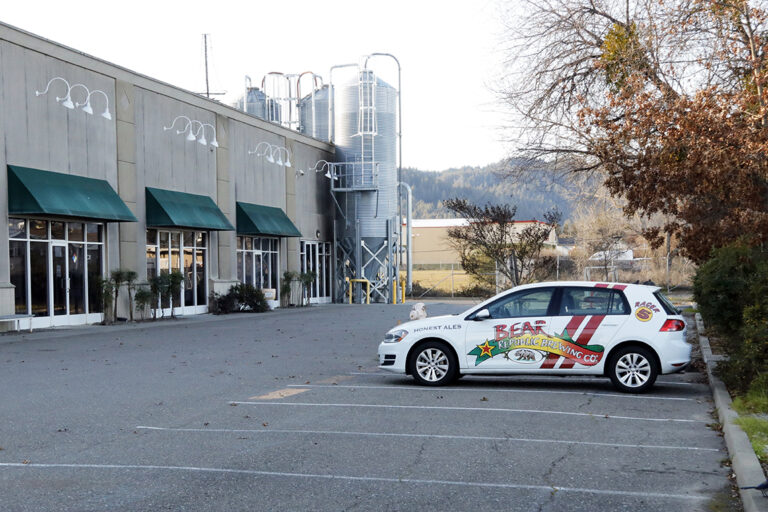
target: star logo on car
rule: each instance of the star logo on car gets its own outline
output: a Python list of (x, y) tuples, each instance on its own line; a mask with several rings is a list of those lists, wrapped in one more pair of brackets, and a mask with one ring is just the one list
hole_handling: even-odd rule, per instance
[(491, 340), (486, 340), (482, 345), (478, 345), (469, 352), (468, 355), (472, 355), (476, 357), (475, 364), (476, 365), (484, 361), (493, 357), (501, 352), (496, 342)]
[(488, 341), (487, 341), (482, 345), (478, 345), (478, 347), (481, 350), (480, 357), (486, 356), (488, 357), (492, 357), (492, 351), (494, 347), (490, 345)]

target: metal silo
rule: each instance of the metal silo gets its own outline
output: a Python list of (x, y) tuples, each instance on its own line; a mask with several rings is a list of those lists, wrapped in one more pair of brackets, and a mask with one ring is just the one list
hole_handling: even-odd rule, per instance
[(282, 106), (279, 100), (267, 97), (265, 103), (265, 110), (268, 115), (264, 118), (272, 123), (282, 124)]
[(301, 99), (299, 103), (300, 123), (299, 128), (300, 132), (312, 137), (322, 140), (329, 141), (328, 133), (329, 129), (328, 116), (329, 118), (329, 88), (327, 84), (320, 88), (305, 96)]
[(266, 110), (267, 98), (263, 91), (256, 87), (247, 87), (244, 95), (246, 99), (245, 108), (243, 108), (243, 98), (238, 99), (236, 106), (237, 108), (262, 119), (266, 119)]
[(346, 287), (342, 282), (343, 278), (366, 279), (371, 282), (371, 300), (383, 302), (392, 299), (393, 282), (397, 277), (396, 255), (397, 251), (398, 203), (397, 126), (398, 90), (376, 76), (371, 69), (358, 68), (357, 77), (338, 86), (331, 86), (333, 125), (331, 132), (336, 148), (335, 178), (332, 187), (342, 211), (336, 225), (337, 264), (336, 279), (342, 294)]

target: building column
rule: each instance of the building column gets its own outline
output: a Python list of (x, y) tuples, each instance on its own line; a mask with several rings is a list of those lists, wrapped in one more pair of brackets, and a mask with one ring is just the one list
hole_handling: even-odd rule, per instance
[[(117, 193), (140, 222), (110, 223), (107, 251), (108, 271), (120, 268), (138, 272), (138, 282), (146, 282), (146, 264), (142, 256), (145, 250), (145, 239), (144, 230), (139, 228), (144, 226), (144, 215), (139, 213), (139, 193), (137, 184), (135, 106), (135, 89), (133, 84), (116, 79), (115, 90), (116, 132), (118, 187)], [(129, 317), (127, 290), (123, 289), (119, 293), (118, 316)], [(141, 198), (143, 206), (143, 194)]]
[(4, 123), (8, 121), (8, 116), (0, 116), (0, 229), (2, 229), (2, 234), (0, 234), (0, 254), (5, 256), (0, 258), (0, 301), (0, 315), (7, 315), (15, 313), (15, 288), (10, 282), (9, 234), (8, 229), (8, 202), (7, 167), (5, 141), (5, 127)]
[[(298, 164), (298, 159), (289, 140), (284, 139), (283, 142), (294, 157), (294, 166), (290, 168), (284, 167), (286, 188), (285, 207), (285, 211), (290, 220), (297, 226), (302, 225), (298, 222), (297, 193), (297, 179), (296, 171)], [(280, 255), (281, 259), (281, 269), (289, 271), (299, 272), (301, 270), (300, 261), (300, 249), (299, 244), (300, 238), (294, 237), (283, 238), (286, 247), (285, 253)]]
[[(219, 145), (216, 149), (216, 203), (232, 225), (236, 227), (236, 204), (235, 186), (230, 167), (230, 161), (228, 137), (229, 121), (227, 117), (216, 114), (216, 137)], [(223, 294), (227, 293), (232, 285), (237, 284), (235, 257), (235, 231), (220, 231), (212, 234), (211, 239), (216, 239), (216, 245), (211, 244), (211, 266), (209, 290), (216, 293)]]

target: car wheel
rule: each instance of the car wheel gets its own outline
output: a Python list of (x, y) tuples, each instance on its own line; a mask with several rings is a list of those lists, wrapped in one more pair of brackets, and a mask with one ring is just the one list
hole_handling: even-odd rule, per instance
[(657, 377), (658, 373), (653, 357), (649, 350), (639, 347), (629, 346), (619, 350), (611, 359), (609, 367), (609, 375), (614, 386), (622, 392), (635, 393), (643, 393), (652, 387)]
[(420, 385), (437, 386), (448, 384), (452, 382), (456, 379), (458, 372), (458, 364), (452, 351), (443, 342), (427, 342), (417, 347), (411, 354), (408, 362), (409, 372)]

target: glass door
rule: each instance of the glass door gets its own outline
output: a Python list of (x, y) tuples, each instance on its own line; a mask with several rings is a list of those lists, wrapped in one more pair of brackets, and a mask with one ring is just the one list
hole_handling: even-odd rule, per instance
[(197, 314), (207, 312), (207, 283), (206, 260), (207, 236), (205, 232), (187, 231), (171, 231), (148, 229), (146, 234), (147, 274), (147, 279), (173, 272), (179, 272), (182, 277), (180, 291), (172, 297), (163, 294), (158, 305), (163, 315), (170, 315), (172, 307), (175, 314)]
[(326, 242), (310, 241), (301, 241), (301, 272), (315, 272), (315, 279), (313, 283), (307, 291), (311, 303), (326, 303), (331, 301), (330, 292), (330, 288), (325, 284), (330, 275), (330, 258), (326, 257), (330, 252), (330, 244)]
[(86, 298), (85, 289), (85, 270), (84, 245), (77, 243), (69, 243), (69, 254), (67, 263), (68, 269), (68, 292), (69, 314), (85, 314), (86, 310), (85, 302)]
[(69, 280), (67, 266), (67, 255), (68, 251), (66, 242), (51, 242), (51, 266), (53, 300), (53, 312), (54, 316), (66, 315), (68, 311), (68, 282)]
[(262, 255), (261, 251), (254, 251), (254, 257), (253, 255), (254, 265), (254, 271), (253, 273), (254, 277), (254, 281), (253, 286), (258, 289), (263, 289), (263, 274)]
[(80, 324), (102, 321), (102, 301), (101, 278), (103, 274), (103, 253), (105, 242), (102, 224), (21, 218), (9, 218), (9, 240), (11, 280), (15, 287), (15, 310), (21, 314), (30, 314), (34, 317), (27, 323), (34, 328)]

